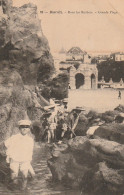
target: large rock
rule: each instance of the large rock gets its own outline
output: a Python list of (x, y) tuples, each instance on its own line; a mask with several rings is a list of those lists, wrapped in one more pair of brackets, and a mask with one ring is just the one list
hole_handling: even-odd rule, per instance
[(38, 17), (37, 11), (37, 7), (35, 5), (31, 4), (30, 3), (19, 8), (13, 7), (11, 5), (11, 1), (4, 0), (4, 5), (0, 8), (5, 13), (1, 13), (0, 22), (0, 69), (3, 69), (5, 66), (4, 64), (6, 60), (6, 65), (7, 67), (12, 68), (20, 73), (22, 77), (24, 84), (36, 84), (38, 80), (39, 82), (44, 79), (50, 77), (53, 70), (54, 69), (53, 64), (53, 59), (50, 53), (50, 49), (48, 43), (48, 42), (43, 33), (41, 27), (41, 22)]
[(29, 118), (34, 124), (37, 120), (39, 123), (39, 127), (42, 132), (41, 125), (41, 118), (43, 114), (43, 109), (42, 109), (47, 102), (42, 100), (41, 102), (40, 99), (35, 91), (35, 87), (34, 89), (29, 86), (24, 85), (21, 77), (17, 71), (11, 71), (8, 69), (4, 69), (4, 71), (0, 71), (0, 142), (4, 141), (6, 138), (18, 132), (18, 122), (19, 120)]
[(64, 73), (61, 73), (59, 74), (55, 77), (53, 79), (51, 83), (51, 96), (57, 99), (62, 99), (66, 97), (67, 99), (68, 95), (68, 83), (69, 79), (68, 75)]
[(54, 68), (53, 65), (53, 59), (50, 53), (50, 50), (47, 39), (45, 37), (42, 31), (41, 24), (37, 12), (37, 7), (33, 4), (27, 4), (19, 8), (12, 7), (12, 0), (1, 0), (0, 3), (0, 142), (4, 141), (8, 137), (18, 131), (17, 121), (25, 118), (29, 118), (36, 125), (36, 121), (41, 132), (41, 125), (40, 125), (43, 112), (43, 107), (50, 104), (44, 100), (36, 90), (35, 85), (40, 82), (47, 78), (51, 77), (52, 72)]
[(68, 83), (69, 79), (68, 75), (64, 73), (59, 73), (61, 74), (53, 75), (52, 79), (51, 77), (51, 80), (47, 81), (49, 80), (47, 80), (44, 82), (45, 83), (40, 85), (41, 89), (41, 92), (44, 97), (48, 99), (52, 97), (53, 98), (60, 99), (58, 100), (65, 98), (69, 97), (68, 96)]
[(113, 123), (109, 123), (111, 124), (106, 124), (100, 127), (95, 131), (94, 136), (98, 136), (98, 137), (113, 141), (117, 142), (121, 144), (124, 144), (124, 124), (122, 123), (123, 124)]
[(62, 182), (63, 184), (73, 188), (79, 188), (82, 192), (94, 195), (103, 194), (114, 195), (118, 194), (122, 194), (124, 191), (123, 183), (124, 181), (124, 145), (119, 144), (115, 142), (102, 139), (93, 139), (89, 140), (88, 138), (80, 136), (70, 140), (66, 143), (61, 145), (54, 145), (52, 152), (52, 158), (47, 161), (53, 176), (53, 179)]

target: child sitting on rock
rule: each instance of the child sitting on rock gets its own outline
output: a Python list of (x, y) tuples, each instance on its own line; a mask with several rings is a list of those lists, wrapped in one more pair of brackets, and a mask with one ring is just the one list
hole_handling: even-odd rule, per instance
[(31, 163), (33, 152), (34, 142), (32, 137), (27, 134), (31, 131), (30, 130), (31, 121), (27, 120), (22, 120), (20, 121), (19, 122), (19, 127), (20, 133), (13, 135), (5, 141), (5, 145), (7, 149), (6, 151), (7, 159), (6, 159), (8, 163), (10, 163), (11, 174), (11, 178), (14, 184), (18, 184), (18, 176), (19, 172), (21, 172), (23, 177), (22, 188), (23, 189), (25, 189), (27, 185), (27, 177), (29, 172), (33, 177), (35, 175), (34, 171), (31, 165)]

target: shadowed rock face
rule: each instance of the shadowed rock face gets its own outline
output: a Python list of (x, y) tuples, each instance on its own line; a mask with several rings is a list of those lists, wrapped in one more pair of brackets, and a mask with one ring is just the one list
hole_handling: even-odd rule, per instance
[[(45, 101), (41, 95), (36, 90), (35, 86), (40, 83), (43, 83), (45, 90), (49, 80), (52, 81), (51, 77), (54, 70), (53, 61), (47, 39), (45, 37), (42, 31), (41, 22), (38, 17), (37, 11), (37, 7), (33, 4), (26, 4), (19, 8), (15, 7), (12, 7), (12, 0), (0, 0), (0, 117), (0, 142), (15, 133), (18, 129), (18, 120), (29, 118), (33, 122), (35, 122), (35, 129), (41, 131), (42, 131), (41, 123), (40, 119), (43, 113), (42, 109), (45, 105), (49, 105), (49, 102)], [(67, 78), (64, 77), (63, 82), (67, 82)], [(61, 78), (58, 82), (61, 83)], [(59, 87), (61, 88), (62, 83)], [(51, 88), (53, 86), (48, 86)], [(63, 95), (61, 92), (61, 96)], [(67, 92), (67, 86), (66, 89)]]
[(123, 174), (124, 170), (124, 146), (115, 142), (102, 139), (93, 139), (89, 140), (88, 138), (79, 136), (75, 138), (68, 141), (67, 143), (59, 145), (54, 145), (52, 152), (52, 158), (48, 162), (48, 164), (52, 173), (54, 181), (55, 179), (73, 188), (80, 188), (82, 192), (94, 195), (103, 194), (111, 195), (121, 194), (124, 190), (123, 184), (124, 180)]
[(0, 143), (8, 137), (12, 135), (19, 131), (18, 126), (18, 121), (22, 119), (27, 119), (29, 118), (32, 122), (39, 121), (40, 125), (40, 119), (43, 113), (42, 109), (39, 107), (41, 107), (46, 104), (47, 106), (46, 102), (41, 102), (39, 98), (35, 92), (35, 89), (33, 88), (28, 87), (24, 86), (23, 82), (21, 77), (17, 71), (12, 71), (8, 69), (4, 69), (4, 71), (0, 71)]
[(40, 124), (40, 119), (43, 113), (42, 107), (50, 103), (44, 101), (43, 98), (36, 93), (34, 85), (36, 85), (38, 80), (39, 82), (47, 77), (48, 80), (51, 75), (53, 70), (53, 61), (47, 39), (45, 37), (42, 31), (40, 21), (37, 14), (37, 7), (32, 4), (28, 4), (21, 7), (20, 8), (12, 7), (12, 0), (0, 0), (0, 142), (18, 131), (18, 121), (22, 119), (29, 118), (33, 122), (39, 122)]
[[(50, 51), (47, 39), (45, 37), (43, 34), (41, 27), (40, 21), (37, 14), (37, 8), (36, 6), (32, 4), (28, 4), (23, 6), (19, 8), (13, 7), (11, 7), (11, 1), (4, 1), (4, 5), (2, 4), (3, 13), (0, 18), (0, 69), (3, 69), (5, 61), (6, 61), (6, 66), (8, 66), (13, 69), (18, 71), (21, 75), (24, 83), (29, 84), (36, 84), (38, 79), (40, 82), (40, 78), (37, 78), (39, 73), (40, 72), (38, 71), (44, 69), (46, 65), (47, 66), (49, 74), (49, 78), (53, 69), (53, 60)], [(48, 78), (48, 74), (46, 69), (45, 68), (45, 72)], [(44, 76), (45, 78), (45, 75), (40, 74), (40, 77)]]

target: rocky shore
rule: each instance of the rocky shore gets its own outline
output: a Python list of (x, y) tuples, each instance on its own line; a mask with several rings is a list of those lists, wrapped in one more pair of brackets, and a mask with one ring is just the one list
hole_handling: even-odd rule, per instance
[[(119, 113), (124, 111), (123, 106), (119, 105), (114, 111), (111, 111), (101, 114), (90, 111), (86, 116), (82, 115), (79, 120), (79, 124), (78, 124), (76, 129), (77, 135), (76, 137), (68, 141), (64, 141), (60, 144), (53, 144), (51, 151), (52, 156), (48, 161), (48, 165), (52, 173), (53, 180), (58, 181), (64, 185), (73, 188), (71, 189), (76, 189), (80, 190), (83, 194), (97, 195), (101, 194), (105, 195), (122, 195), (124, 191), (124, 185), (123, 187), (124, 177), (124, 123), (117, 123), (113, 120), (118, 117)], [(100, 118), (106, 122), (102, 125), (95, 131), (93, 139), (89, 139), (86, 135), (86, 132), (88, 128), (96, 118)]]
[(99, 138), (95, 139), (89, 139), (85, 136), (78, 136), (70, 140), (66, 143), (59, 145), (54, 145), (52, 152), (52, 158), (48, 160), (48, 165), (53, 175), (53, 179), (63, 183), (65, 185), (70, 187), (74, 189), (80, 189), (82, 192), (82, 194), (89, 193), (87, 194), (97, 195), (102, 194), (111, 195), (123, 194), (124, 190), (124, 185), (123, 187), (124, 179), (123, 175), (124, 171), (124, 145), (118, 143), (113, 141), (109, 141), (104, 139)]

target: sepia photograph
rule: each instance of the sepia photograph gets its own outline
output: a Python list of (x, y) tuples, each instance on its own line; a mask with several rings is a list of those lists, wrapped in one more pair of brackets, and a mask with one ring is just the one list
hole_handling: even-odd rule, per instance
[(120, 0), (33, 0), (0, 0), (0, 195), (124, 195), (124, 1)]

